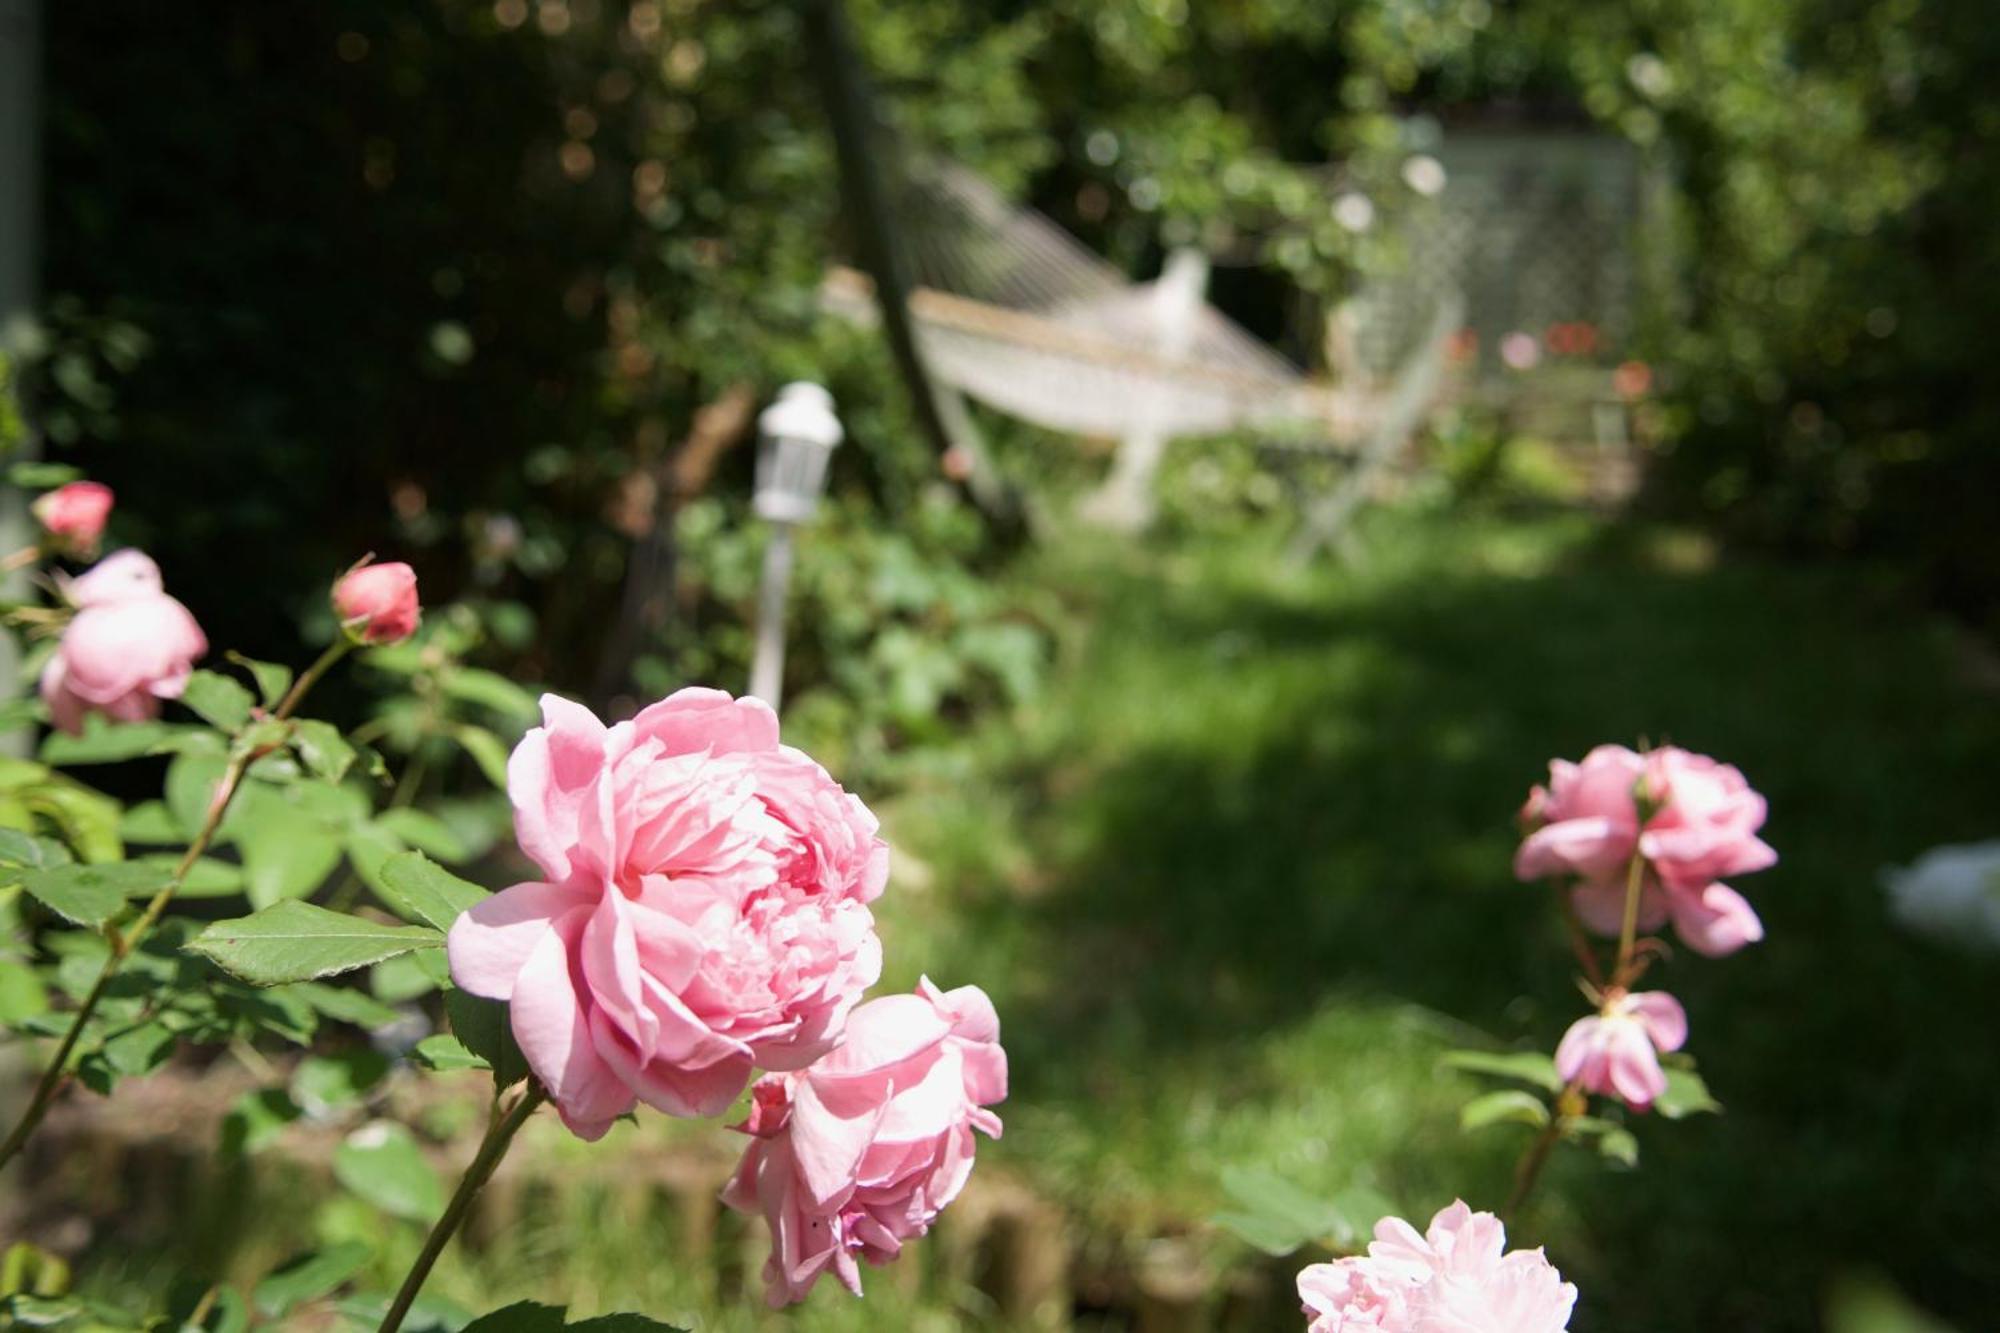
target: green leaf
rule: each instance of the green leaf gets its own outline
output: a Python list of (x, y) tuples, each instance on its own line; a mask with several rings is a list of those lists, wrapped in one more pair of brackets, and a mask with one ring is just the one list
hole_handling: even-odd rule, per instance
[(390, 859), (408, 850), (402, 841), (391, 830), (376, 822), (371, 821), (356, 824), (347, 831), (344, 847), (348, 860), (358, 876), (379, 896), (383, 893), (381, 873), (384, 866)]
[[(47, 721), (46, 709), (38, 698), (28, 697), (0, 702), (0, 734), (12, 733)], [(24, 677), (32, 673), (23, 670)]]
[(356, 750), (333, 724), (313, 719), (302, 719), (295, 723), (293, 746), (306, 768), (316, 776), (333, 783), (340, 783), (355, 761)]
[(534, 694), (495, 672), (478, 668), (456, 667), (440, 672), (439, 683), (444, 693), (452, 698), (487, 708), (512, 721), (532, 723), (540, 718), (540, 706)]
[(25, 490), (52, 489), (80, 479), (85, 475), (79, 468), (66, 463), (42, 461), (23, 461), (10, 464), (6, 478), (10, 485)]
[(324, 1250), (295, 1257), (258, 1283), (251, 1299), (259, 1313), (266, 1318), (278, 1318), (300, 1306), (328, 1295), (367, 1264), (374, 1254), (368, 1245), (351, 1241), (334, 1245)]
[(1598, 1151), (1604, 1158), (1629, 1168), (1637, 1167), (1639, 1156), (1639, 1146), (1636, 1137), (1628, 1130), (1621, 1127), (1612, 1127), (1598, 1138)]
[[(245, 882), (243, 870), (237, 865), (203, 856), (192, 865), (183, 883), (176, 893), (176, 901), (233, 896), (243, 891)], [(136, 858), (135, 863), (158, 868), (163, 874), (170, 875), (179, 862), (179, 856), (172, 853), (155, 853)]]
[(506, 790), (508, 750), (501, 740), (490, 731), (471, 725), (461, 725), (453, 728), (452, 736), (472, 758), (488, 780), (501, 790)]
[(1399, 1214), (1399, 1210), (1393, 1201), (1379, 1191), (1367, 1186), (1353, 1185), (1336, 1194), (1330, 1202), (1336, 1216), (1328, 1238), (1341, 1250), (1357, 1250), (1363, 1247), (1381, 1218)]
[(151, 1022), (120, 1032), (105, 1041), (100, 1052), (107, 1065), (119, 1075), (136, 1076), (151, 1072), (165, 1062), (172, 1053), (176, 1040), (174, 1032), (158, 1022)]
[(471, 851), (459, 834), (437, 816), (422, 810), (407, 808), (393, 808), (384, 811), (375, 821), (410, 846), (448, 864), (459, 864), (471, 859)]
[(179, 701), (218, 729), (232, 732), (243, 726), (249, 719), (255, 702), (249, 691), (234, 679), (212, 671), (198, 670), (191, 673)]
[(448, 1034), (435, 1034), (418, 1042), (412, 1053), (414, 1059), (424, 1067), (435, 1072), (452, 1072), (469, 1069), (487, 1069), (491, 1067), (486, 1060), (476, 1055), (457, 1038)]
[(334, 1153), (334, 1172), (342, 1186), (389, 1214), (421, 1222), (433, 1221), (444, 1209), (444, 1192), (437, 1176), (408, 1130), (392, 1121), (374, 1121), (351, 1132)]
[(1473, 1050), (1454, 1050), (1442, 1056), (1443, 1063), (1449, 1067), (1474, 1073), (1526, 1082), (1557, 1093), (1563, 1086), (1563, 1079), (1556, 1073), (1553, 1059), (1549, 1055), (1533, 1052), (1501, 1053)]
[(293, 1100), (307, 1112), (317, 1116), (358, 1099), (381, 1080), (391, 1066), (388, 1057), (370, 1047), (362, 1046), (327, 1055), (307, 1056), (295, 1069), (290, 1087)]
[(24, 890), (53, 911), (76, 924), (98, 929), (121, 911), (129, 898), (152, 895), (169, 882), (170, 872), (142, 862), (116, 862), (100, 865), (61, 865), (29, 872), (23, 879)]
[(47, 1012), (49, 1005), (46, 987), (32, 968), (21, 962), (0, 960), (0, 1024), (13, 1025)]
[(122, 839), (129, 844), (157, 846), (178, 844), (184, 841), (184, 835), (164, 801), (150, 800), (131, 807), (120, 818), (119, 833)]
[(445, 1008), (453, 1033), (466, 1048), (493, 1070), (496, 1086), (503, 1088), (527, 1078), (528, 1066), (513, 1034), (509, 1009), (506, 1003), (472, 995), (454, 987), (445, 994)]
[(267, 708), (274, 707), (281, 701), (292, 684), (294, 674), (290, 666), (252, 659), (232, 650), (224, 655), (228, 661), (246, 670), (256, 683), (262, 704)]
[(1460, 1111), (1461, 1130), (1472, 1131), (1508, 1121), (1527, 1124), (1539, 1128), (1549, 1122), (1549, 1107), (1540, 1097), (1520, 1089), (1503, 1089), (1485, 1094), (1466, 1104)]
[(348, 987), (336, 987), (317, 982), (302, 982), (286, 988), (323, 1015), (371, 1031), (396, 1023), (401, 1017), (397, 1011), (363, 991)]
[(487, 890), (453, 875), (430, 860), (421, 852), (399, 853), (387, 859), (379, 871), (377, 888), (386, 903), (406, 920), (430, 925), (441, 931), (448, 930), (461, 913), (490, 896)]
[(90, 714), (85, 720), (83, 733), (72, 735), (59, 731), (50, 733), (40, 746), (39, 756), (45, 764), (74, 766), (120, 762), (157, 753), (185, 729), (163, 721), (112, 723), (97, 714)]
[(59, 775), (52, 775), (47, 781), (18, 790), (18, 797), (35, 813), (52, 822), (81, 859), (98, 862), (118, 860), (125, 852), (117, 831), (122, 811), (118, 802), (103, 794)]
[(0, 828), (0, 886), (18, 883), (27, 871), (52, 867), (69, 863), (73, 860), (67, 848), (54, 840), (30, 834), (14, 829)]
[(239, 1099), (223, 1119), (220, 1136), (223, 1156), (234, 1157), (256, 1152), (275, 1140), (285, 1127), (299, 1118), (302, 1112), (285, 1089), (265, 1088), (248, 1093)]
[(247, 894), (253, 908), (263, 908), (288, 899), (304, 898), (318, 888), (338, 866), (342, 852), (341, 842), (324, 821), (291, 804), (269, 788), (253, 788), (245, 793), (239, 818), (234, 823), (234, 841), (242, 853)]
[(369, 970), (369, 990), (374, 997), (387, 1004), (400, 1004), (431, 994), (449, 982), (448, 966), (441, 951), (424, 950), (387, 960)]
[(227, 768), (227, 758), (222, 754), (204, 750), (183, 750), (168, 767), (164, 792), (165, 802), (177, 823), (183, 840), (195, 837), (207, 816), (210, 802)]
[(1275, 1256), (1289, 1255), (1308, 1242), (1328, 1236), (1341, 1220), (1339, 1212), (1329, 1201), (1313, 1195), (1270, 1171), (1231, 1167), (1222, 1172), (1222, 1187), (1237, 1209), (1216, 1214), (1212, 1220), (1262, 1251)]
[(1722, 1104), (1713, 1097), (1700, 1075), (1691, 1067), (1666, 1066), (1666, 1089), (1654, 1102), (1653, 1109), (1669, 1120), (1678, 1120), (1694, 1114), (1722, 1112)]
[(297, 901), (287, 900), (248, 917), (213, 923), (187, 947), (209, 958), (229, 973), (255, 985), (268, 986), (316, 979), (372, 964), (418, 949), (442, 947), (442, 933), (421, 926), (389, 926)]

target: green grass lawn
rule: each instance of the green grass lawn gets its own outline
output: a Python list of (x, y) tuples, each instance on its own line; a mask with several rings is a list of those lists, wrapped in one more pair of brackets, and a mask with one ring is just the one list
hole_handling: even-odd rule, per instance
[(1454, 1114), (1476, 1085), (1438, 1069), (1438, 1052), (1472, 1038), (1549, 1049), (1581, 1005), (1546, 896), (1509, 878), (1514, 810), (1551, 755), (1576, 756), (1598, 741), (1670, 740), (1737, 762), (1770, 800), (1779, 867), (1740, 884), (1765, 917), (1769, 939), (1727, 961), (1680, 957), (1655, 977), (1687, 1002), (1696, 1052), (1725, 1116), (1640, 1123), (1641, 1169), (1618, 1173), (1579, 1153), (1560, 1159), (1518, 1227), (1583, 1287), (1579, 1330), (1808, 1329), (1833, 1277), (1873, 1269), (1972, 1328), (2000, 1293), (1995, 966), (1904, 937), (1886, 921), (1876, 871), (1936, 843), (2000, 834), (2000, 700), (1967, 684), (1950, 634), (1856, 572), (1721, 564), (1685, 535), (1612, 530), (1584, 517), (1503, 520), (1375, 515), (1364, 568), (1288, 579), (1261, 547), (1087, 548), (1048, 555), (1024, 576), (1062, 590), (1085, 614), (1048, 695), (1022, 715), (997, 722), (889, 809), (890, 831), (930, 871), (892, 890), (884, 921), (892, 967), (987, 986), (999, 1004), (1015, 1073), (1001, 1158), (1109, 1229), (1134, 1238), (1186, 1229), (1218, 1206), (1221, 1169), (1254, 1164), (1327, 1192), (1361, 1178), (1424, 1217), (1455, 1194), (1494, 1207), (1525, 1129), (1459, 1134)]

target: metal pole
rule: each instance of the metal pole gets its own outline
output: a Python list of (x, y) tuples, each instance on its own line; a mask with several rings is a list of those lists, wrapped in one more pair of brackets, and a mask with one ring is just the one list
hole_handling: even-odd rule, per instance
[(764, 556), (757, 617), (755, 651), (749, 693), (767, 703), (775, 710), (780, 709), (785, 651), (784, 614), (793, 559), (792, 524), (774, 522), (772, 536)]

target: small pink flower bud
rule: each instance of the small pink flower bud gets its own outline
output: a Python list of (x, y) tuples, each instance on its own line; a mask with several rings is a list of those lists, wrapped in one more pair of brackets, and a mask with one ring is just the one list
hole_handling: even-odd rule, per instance
[(65, 555), (87, 559), (95, 556), (109, 515), (114, 507), (114, 494), (109, 487), (91, 481), (79, 481), (66, 484), (39, 497), (31, 507), (34, 516), (49, 535), (54, 546)]
[(392, 644), (408, 638), (418, 627), (421, 612), (415, 575), (409, 564), (399, 562), (383, 564), (363, 564), (347, 572), (334, 586), (331, 601), (344, 629), (356, 642), (377, 645)]

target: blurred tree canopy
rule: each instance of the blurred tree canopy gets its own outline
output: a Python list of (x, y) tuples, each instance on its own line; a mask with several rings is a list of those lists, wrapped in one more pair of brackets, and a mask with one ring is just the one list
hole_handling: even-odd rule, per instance
[[(991, 556), (911, 426), (906, 403), (871, 338), (828, 323), (815, 293), (826, 262), (845, 255), (836, 174), (801, 4), (824, 0), (342, 0), (310, 7), (208, 6), (200, 24), (170, 10), (55, 4), (48, 14), (46, 316), (30, 379), (35, 416), (57, 446), (131, 497), (121, 535), (150, 546), (181, 585), (239, 589), (207, 614), (219, 642), (282, 643), (337, 568), (371, 545), (415, 561), (434, 599), (467, 593), (506, 608), (524, 670), (577, 689), (598, 675), (634, 543), (687, 475), (703, 411), (791, 377), (826, 380), (857, 446), (841, 451), (834, 490), (907, 555), (974, 567)], [(1310, 356), (1302, 300), (1392, 259), (1389, 229), (1339, 226), (1331, 191), (1355, 187), (1393, 218), (1420, 125), (1478, 111), (1596, 119), (1659, 155), (1680, 240), (1653, 333), (1672, 412), (1663, 497), (1793, 549), (1886, 553), (1973, 610), (1992, 605), (2000, 552), (1982, 523), (1997, 481), (1994, 383), (1973, 324), (1999, 295), (1994, 24), (1970, 0), (856, 0), (849, 8), (888, 118), (913, 150), (942, 151), (1033, 201), (1143, 275), (1160, 250), (1197, 242), (1237, 263), (1231, 303), (1260, 331)], [(731, 556), (685, 552), (682, 636), (665, 669), (722, 669)], [(693, 483), (725, 507), (698, 534), (739, 530), (749, 450), (705, 444)]]

